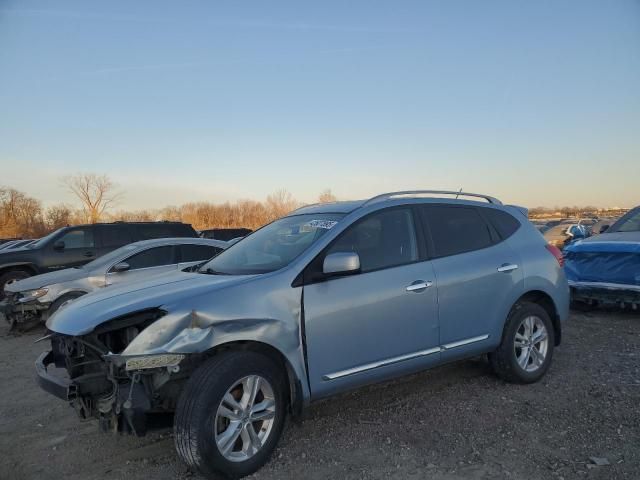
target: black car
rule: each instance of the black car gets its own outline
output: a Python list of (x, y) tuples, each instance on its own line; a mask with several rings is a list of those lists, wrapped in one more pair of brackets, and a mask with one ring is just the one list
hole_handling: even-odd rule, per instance
[(233, 239), (246, 236), (252, 232), (252, 230), (247, 228), (216, 228), (214, 229), (210, 229), (202, 230), (200, 234), (202, 238), (214, 239), (218, 240), (229, 241)]
[(180, 237), (199, 237), (191, 225), (175, 222), (139, 222), (133, 223), (117, 222), (109, 223), (71, 226), (62, 228), (22, 248), (8, 250), (0, 253), (0, 300), (4, 299), (4, 288), (5, 284), (39, 274), (70, 267), (80, 266), (117, 248), (133, 242), (157, 238)]

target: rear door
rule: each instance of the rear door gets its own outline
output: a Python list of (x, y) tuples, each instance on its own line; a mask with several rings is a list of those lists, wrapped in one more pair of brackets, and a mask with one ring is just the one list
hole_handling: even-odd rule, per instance
[(125, 224), (110, 224), (108, 225), (99, 225), (95, 226), (99, 239), (98, 256), (103, 255), (122, 246), (126, 245), (134, 241), (130, 226)]
[(518, 255), (499, 234), (488, 216), (482, 213), (483, 208), (463, 205), (451, 205), (427, 204), (421, 207), (423, 216), (437, 283), (438, 306), (440, 325), (440, 342), (442, 349), (442, 360), (446, 361), (484, 351), (499, 343), (503, 325), (511, 307), (515, 290), (523, 290), (523, 269)]
[[(315, 399), (349, 388), (424, 368), (437, 362), (439, 358), (439, 340), (435, 280), (432, 263), (427, 260), (418, 220), (412, 207), (402, 207), (377, 211), (360, 220), (346, 230), (309, 265), (303, 289), (304, 323), (311, 391)], [(336, 252), (357, 252), (360, 258), (361, 272), (347, 276), (322, 278), (322, 265), (325, 255)]]
[(177, 271), (178, 264), (177, 255), (177, 250), (174, 245), (165, 245), (163, 246), (153, 247), (134, 254), (122, 260), (122, 262), (127, 263), (129, 267), (128, 271), (119, 272), (115, 271), (115, 265), (110, 268), (106, 275), (106, 285), (112, 285), (133, 282), (146, 279), (153, 276), (170, 272)]

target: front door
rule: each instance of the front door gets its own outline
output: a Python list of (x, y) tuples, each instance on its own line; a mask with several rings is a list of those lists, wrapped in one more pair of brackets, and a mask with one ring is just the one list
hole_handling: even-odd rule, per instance
[(357, 252), (360, 258), (361, 272), (349, 276), (321, 279), (303, 287), (304, 319), (311, 393), (315, 399), (338, 391), (417, 370), (437, 362), (439, 358), (439, 340), (435, 278), (432, 263), (425, 260), (425, 253), (413, 209), (409, 207), (385, 209), (365, 217), (343, 232), (320, 257), (337, 252)]
[(97, 250), (94, 235), (94, 229), (90, 227), (78, 227), (67, 230), (59, 237), (50, 243), (47, 247), (48, 251), (44, 258), (44, 266), (48, 271), (74, 267), (88, 263), (97, 257)]

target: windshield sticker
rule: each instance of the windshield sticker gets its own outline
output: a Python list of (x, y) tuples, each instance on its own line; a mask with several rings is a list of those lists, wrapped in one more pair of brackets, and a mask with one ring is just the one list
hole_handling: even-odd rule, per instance
[(339, 222), (336, 221), (326, 220), (312, 220), (306, 223), (308, 224), (304, 225), (312, 228), (314, 228), (330, 229)]

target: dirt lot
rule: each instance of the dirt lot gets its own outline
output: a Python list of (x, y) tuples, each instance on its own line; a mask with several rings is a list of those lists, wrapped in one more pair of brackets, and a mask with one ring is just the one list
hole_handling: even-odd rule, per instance
[[(353, 392), (314, 406), (300, 423), (290, 423), (272, 461), (253, 477), (259, 479), (305, 478), (309, 480), (331, 478), (475, 479), (486, 478), (528, 479), (611, 478), (640, 479), (640, 315), (602, 312), (574, 313), (566, 327), (565, 342), (556, 352), (551, 372), (538, 384), (527, 386), (507, 385), (492, 376), (484, 359), (467, 361)], [(7, 334), (4, 322), (0, 329), (0, 479), (175, 479), (194, 478), (175, 457), (170, 429), (141, 438), (99, 434), (95, 422), (80, 423), (69, 406), (39, 390), (34, 381), (33, 360), (46, 345), (32, 343), (43, 331), (15, 337)], [(597, 467), (589, 457), (607, 458), (609, 465)]]

